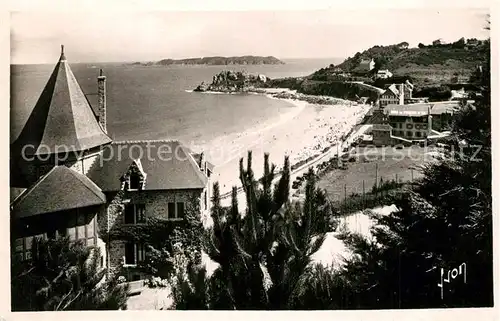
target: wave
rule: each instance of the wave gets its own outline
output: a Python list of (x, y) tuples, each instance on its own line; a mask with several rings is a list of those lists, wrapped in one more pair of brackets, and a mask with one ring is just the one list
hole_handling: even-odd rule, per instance
[[(227, 92), (209, 91), (201, 91), (196, 93), (207, 94), (213, 94), (228, 95), (232, 95), (245, 94), (247, 93), (237, 92)], [(189, 93), (196, 92), (193, 90), (185, 90), (185, 92), (191, 92)]]

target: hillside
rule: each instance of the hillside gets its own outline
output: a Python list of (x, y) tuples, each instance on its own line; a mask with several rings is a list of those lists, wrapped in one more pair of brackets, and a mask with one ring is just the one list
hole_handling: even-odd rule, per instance
[(466, 40), (462, 38), (453, 44), (436, 44), (426, 46), (420, 43), (419, 48), (407, 48), (407, 43), (385, 46), (375, 46), (348, 58), (339, 65), (324, 68), (311, 75), (311, 79), (325, 80), (341, 70), (348, 73), (357, 73), (360, 62), (365, 59), (375, 59), (375, 71), (379, 69), (388, 69), (396, 76), (409, 76), (417, 87), (437, 85), (442, 83), (465, 82), (469, 79), (475, 67), (481, 64), (489, 53), (489, 42), (472, 39)]
[(274, 65), (279, 64), (283, 64), (285, 63), (275, 57), (271, 56), (264, 57), (262, 56), (249, 56), (229, 57), (225, 57), (216, 56), (212, 57), (193, 58), (181, 59), (164, 59), (152, 64), (159, 65), (249, 65), (272, 64)]

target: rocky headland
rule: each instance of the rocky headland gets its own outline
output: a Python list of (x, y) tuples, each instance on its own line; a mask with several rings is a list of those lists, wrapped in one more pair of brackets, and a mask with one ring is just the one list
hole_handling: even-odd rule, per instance
[(279, 86), (284, 84), (282, 81), (275, 81), (262, 74), (250, 74), (246, 72), (227, 71), (223, 71), (214, 76), (210, 84), (203, 83), (196, 87), (193, 91), (198, 92), (211, 92), (234, 93), (253, 93), (266, 94), (277, 99), (287, 99), (304, 101), (311, 104), (328, 105), (333, 105), (342, 103), (346, 103), (346, 99), (336, 98), (331, 96), (314, 94), (306, 94), (290, 88)]
[(254, 75), (245, 72), (223, 71), (213, 77), (212, 82), (213, 83), (207, 84), (203, 82), (193, 90), (197, 92), (223, 92), (227, 93), (236, 92), (255, 92), (266, 93), (261, 89), (266, 87), (266, 83), (271, 79), (262, 74)]

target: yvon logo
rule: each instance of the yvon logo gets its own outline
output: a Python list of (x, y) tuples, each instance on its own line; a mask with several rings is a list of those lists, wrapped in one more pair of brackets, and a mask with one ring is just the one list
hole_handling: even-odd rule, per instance
[(441, 282), (437, 284), (441, 289), (441, 299), (443, 299), (444, 289), (444, 283), (451, 283), (451, 281), (458, 277), (458, 276), (463, 274), (463, 279), (465, 284), (466, 282), (466, 263), (462, 263), (458, 268), (455, 268), (447, 271), (442, 268), (440, 270), (440, 278)]

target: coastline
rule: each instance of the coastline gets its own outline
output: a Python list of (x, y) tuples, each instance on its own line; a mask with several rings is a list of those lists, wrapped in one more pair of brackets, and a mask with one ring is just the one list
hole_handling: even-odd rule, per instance
[[(282, 168), (285, 154), (290, 157), (290, 166), (304, 161), (313, 156), (320, 155), (325, 149), (337, 145), (341, 140), (364, 116), (371, 106), (331, 97), (330, 104), (312, 104), (297, 97), (295, 91), (280, 88), (252, 94), (264, 95), (271, 99), (276, 99), (284, 101), (295, 106), (292, 110), (276, 118), (257, 125), (246, 131), (226, 136), (213, 142), (209, 148), (207, 156), (215, 162), (214, 180), (219, 182), (222, 194), (229, 192), (233, 186), (239, 186), (239, 159), (243, 157), (246, 166), (247, 151), (252, 149), (253, 161), (253, 170), (257, 178), (263, 174), (263, 153), (269, 153), (271, 162), (276, 165), (276, 173)], [(276, 97), (277, 92), (281, 93), (285, 92), (296, 99), (281, 96)], [(214, 154), (214, 148), (223, 152)], [(216, 94), (242, 94), (220, 92)], [(209, 94), (212, 92), (201, 92)]]

